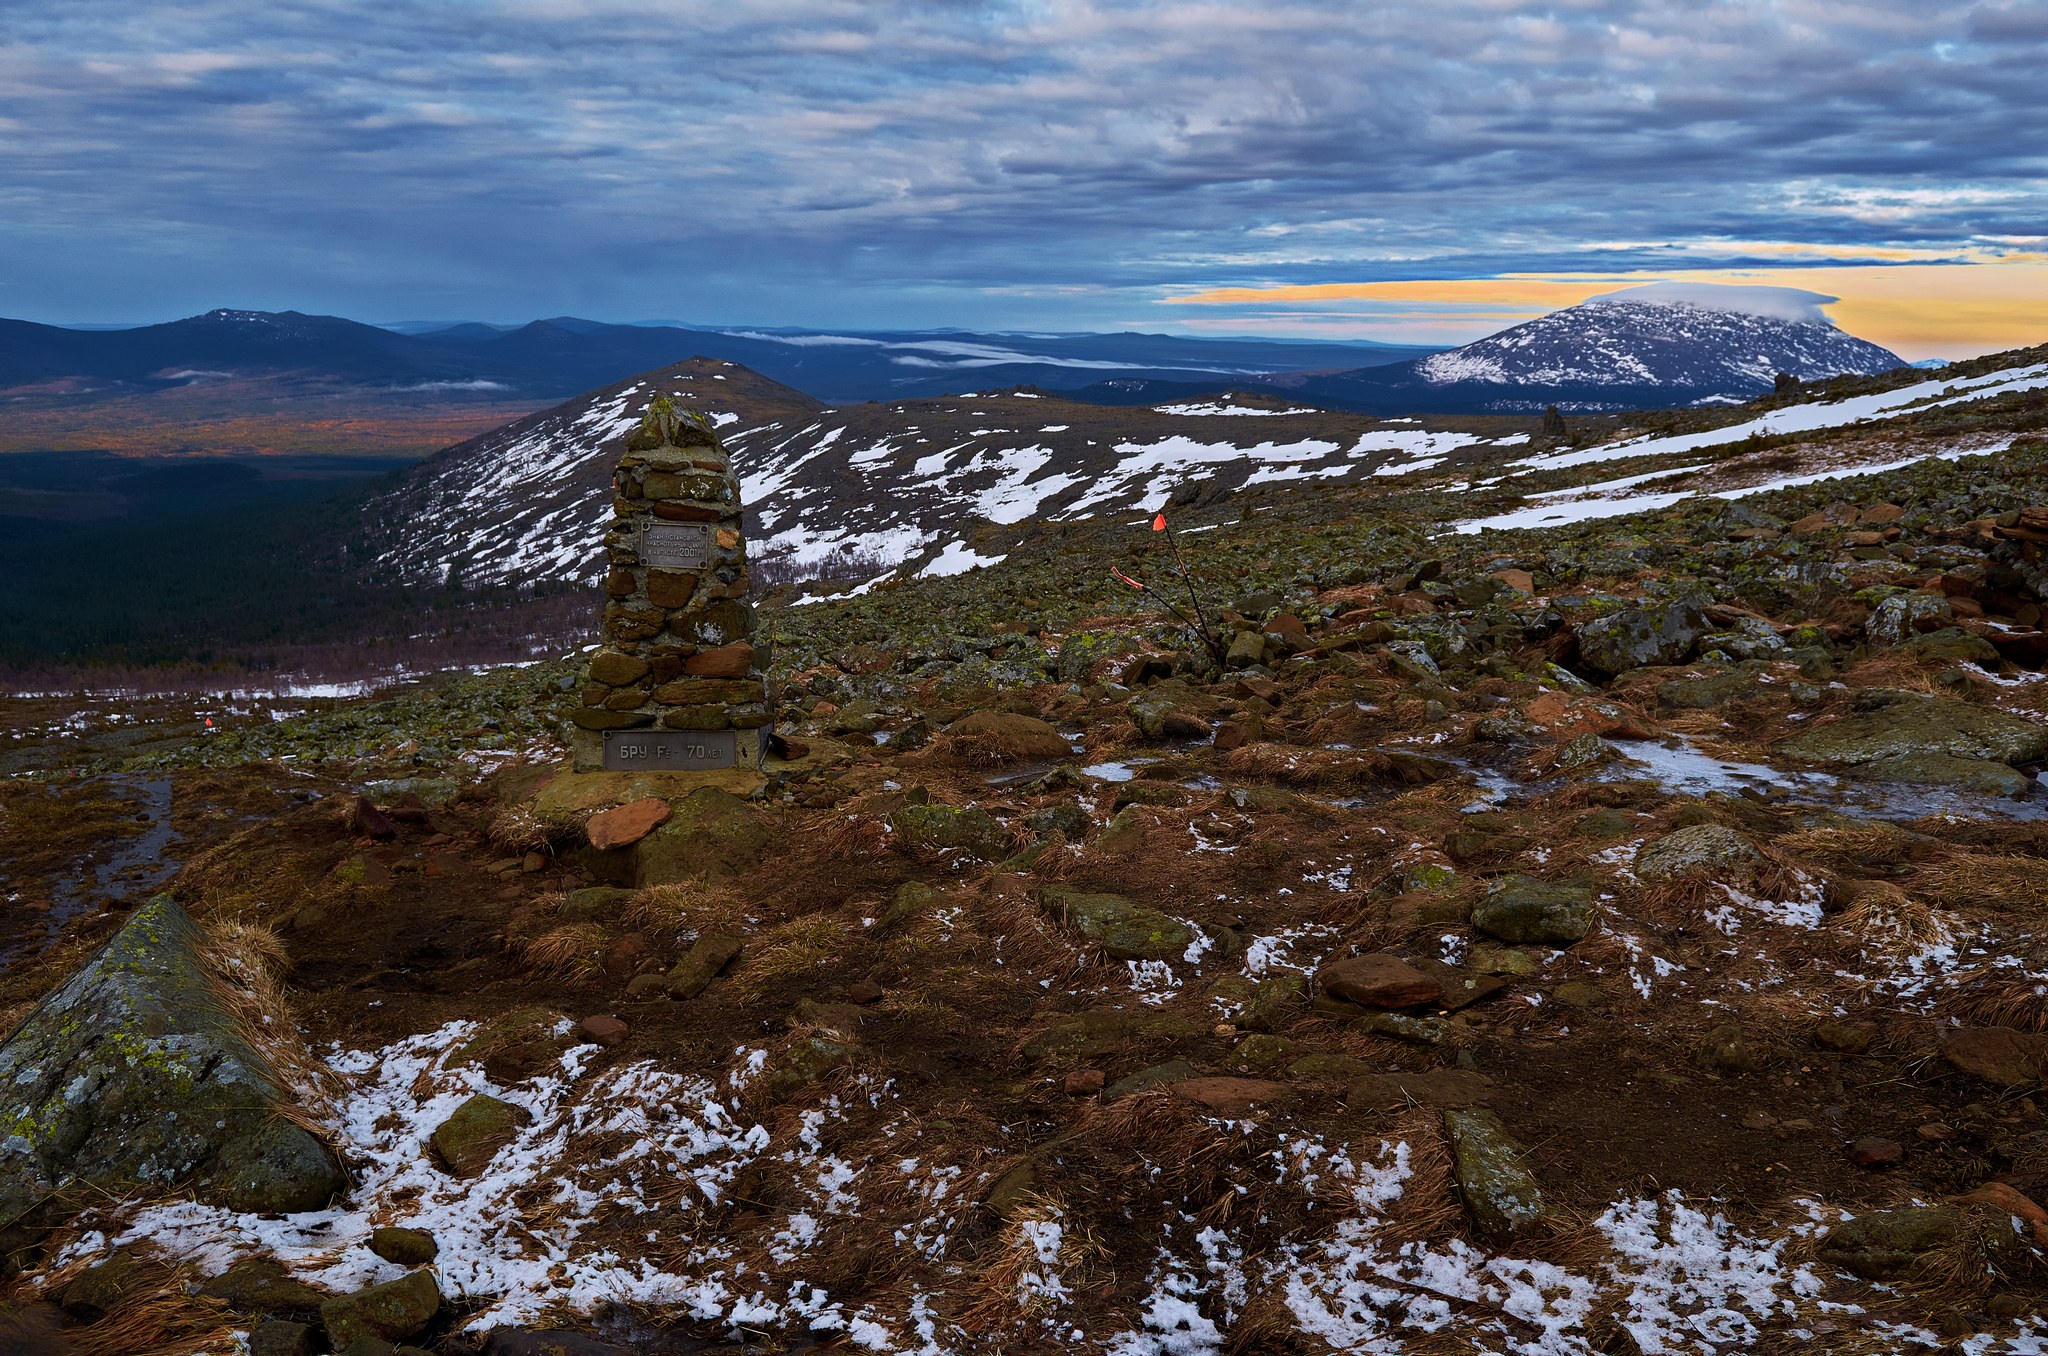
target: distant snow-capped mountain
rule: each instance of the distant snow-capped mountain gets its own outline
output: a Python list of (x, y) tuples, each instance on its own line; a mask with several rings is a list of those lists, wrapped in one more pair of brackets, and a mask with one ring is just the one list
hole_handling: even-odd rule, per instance
[(1820, 308), (1835, 298), (1791, 288), (1659, 283), (1619, 291), (1526, 322), (1461, 347), (1405, 363), (1278, 382), (1311, 397), (1363, 409), (1512, 412), (1535, 411), (1552, 402), (1566, 409), (1590, 410), (1740, 403), (1770, 390), (1780, 371), (1804, 380), (1887, 371), (1905, 365), (1899, 355), (1837, 329)]

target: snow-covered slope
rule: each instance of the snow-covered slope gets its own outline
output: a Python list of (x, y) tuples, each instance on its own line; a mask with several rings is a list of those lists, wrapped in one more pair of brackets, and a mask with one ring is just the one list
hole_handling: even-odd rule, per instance
[(1393, 476), (1527, 450), (1528, 433), (1502, 436), (1245, 400), (1154, 408), (1108, 408), (1029, 391), (829, 407), (734, 364), (701, 358), (605, 388), (450, 449), (415, 469), (370, 507), (360, 548), (371, 570), (416, 579), (456, 577), (469, 584), (589, 580), (601, 572), (598, 544), (609, 509), (608, 477), (623, 438), (656, 394), (665, 393), (713, 418), (741, 476), (752, 558), (805, 566), (840, 555), (890, 562), (928, 557), (935, 572), (969, 560), (963, 536), (976, 522), (1011, 524), (1156, 508), (1185, 481), (1212, 478), (1222, 487)]
[(1527, 413), (1555, 404), (1568, 413), (1742, 403), (1771, 389), (1780, 371), (1805, 380), (1883, 372), (1905, 365), (1896, 354), (1836, 329), (1821, 308), (1835, 298), (1791, 288), (1661, 283), (1615, 292), (1532, 320), (1455, 349), (1404, 363), (1332, 373), (1303, 373), (1263, 380), (1260, 384), (1338, 407), (1389, 413)]
[[(1654, 285), (1593, 299), (1414, 363), (1415, 374), (1433, 385), (1460, 383), (1554, 387), (1662, 387), (1692, 403), (1713, 399), (1744, 401), (1770, 388), (1779, 371), (1807, 380), (1846, 374), (1872, 374), (1905, 365), (1896, 354), (1836, 329), (1818, 309), (1827, 298), (1793, 289)], [(1813, 298), (1803, 307), (1793, 299)]]

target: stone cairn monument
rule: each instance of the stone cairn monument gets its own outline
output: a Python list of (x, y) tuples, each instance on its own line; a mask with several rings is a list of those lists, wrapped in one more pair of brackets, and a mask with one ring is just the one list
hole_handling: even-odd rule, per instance
[(706, 422), (661, 396), (629, 439), (613, 473), (613, 518), (603, 539), (608, 564), (601, 634), (573, 720), (573, 767), (577, 771), (705, 770), (762, 765), (771, 718), (770, 694), (752, 642), (756, 619), (749, 603), (738, 484), (726, 454)]

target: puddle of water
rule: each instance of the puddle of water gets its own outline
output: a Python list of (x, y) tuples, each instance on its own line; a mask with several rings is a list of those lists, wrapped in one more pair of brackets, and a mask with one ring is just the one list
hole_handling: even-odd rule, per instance
[(1123, 762), (1105, 762), (1083, 767), (1082, 772), (1086, 775), (1108, 782), (1125, 782), (1133, 779), (1135, 771), (1131, 764)]
[(1615, 743), (1624, 759), (1604, 766), (1596, 776), (1602, 781), (1651, 779), (1669, 788), (1691, 794), (1730, 793), (1832, 809), (1856, 817), (1907, 820), (1936, 815), (2037, 821), (2048, 819), (2048, 795), (2038, 786), (2024, 801), (1945, 788), (1844, 777), (1812, 771), (1795, 771), (1708, 753), (1680, 737), (1668, 742), (1634, 741)]
[(170, 822), (172, 789), (169, 777), (119, 777), (111, 778), (117, 790), (139, 798), (138, 812), (149, 817), (149, 827), (94, 866), (89, 889), (78, 877), (62, 879), (53, 886), (52, 904), (40, 926), (31, 928), (0, 948), (0, 967), (10, 962), (30, 947), (57, 935), (68, 921), (82, 913), (89, 903), (104, 897), (136, 905), (167, 883), (180, 866), (163, 854), (176, 837)]
[[(2048, 821), (2048, 782), (2040, 782), (2024, 801), (1946, 788), (1859, 779), (1813, 771), (1792, 770), (1707, 752), (1689, 740), (1675, 736), (1666, 741), (1613, 741), (1622, 757), (1601, 767), (1593, 775), (1598, 781), (1651, 781), (1671, 791), (1698, 797), (1718, 793), (1827, 809), (1854, 817), (1906, 821), (1931, 816), (2010, 819), (2025, 822)], [(1461, 809), (1474, 813), (1499, 807), (1509, 801), (1541, 793), (1548, 785), (1524, 783), (1475, 760), (1439, 750), (1435, 755), (1453, 763), (1478, 785), (1479, 797)]]

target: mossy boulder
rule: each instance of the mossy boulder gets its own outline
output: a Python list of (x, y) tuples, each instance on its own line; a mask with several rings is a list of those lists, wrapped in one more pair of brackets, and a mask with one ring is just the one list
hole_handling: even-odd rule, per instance
[(1121, 960), (1179, 960), (1198, 935), (1194, 927), (1117, 894), (1080, 892), (1052, 885), (1039, 893), (1039, 904), (1044, 911), (1083, 938), (1098, 945), (1107, 956)]
[(245, 1038), (203, 950), (203, 932), (169, 896), (159, 896), (137, 911), (96, 956), (32, 1010), (0, 1048), (0, 1240), (27, 1239), (62, 1217), (69, 1198), (188, 1189), (203, 1201), (251, 1213), (291, 1213), (321, 1208), (344, 1185), (339, 1165), (322, 1141), (281, 1114), (290, 1096), (267, 1058)]
[(532, 1118), (525, 1109), (480, 1092), (467, 1099), (428, 1137), (434, 1156), (450, 1173), (464, 1178), (479, 1174), (499, 1151), (512, 1142)]
[(1586, 666), (1611, 677), (1644, 666), (1678, 664), (1687, 658), (1708, 628), (1704, 614), (1691, 602), (1674, 602), (1665, 604), (1627, 607), (1584, 624), (1576, 631), (1581, 662)]
[(1915, 785), (1943, 787), (1985, 795), (2025, 800), (2034, 784), (2032, 779), (2006, 763), (1976, 758), (1960, 758), (1938, 753), (1922, 753), (1876, 760), (1856, 766), (1854, 773), (1859, 778)]
[(1443, 1112), (1443, 1123), (1452, 1148), (1454, 1179), (1477, 1232), (1489, 1242), (1502, 1245), (1528, 1235), (1543, 1225), (1550, 1215), (1536, 1180), (1523, 1164), (1523, 1147), (1511, 1137), (1496, 1114), (1485, 1110), (1454, 1110)]
[(477, 1063), (493, 1078), (501, 1082), (517, 1082), (554, 1063), (569, 1046), (568, 1021), (560, 1012), (536, 1006), (526, 1006), (506, 1011), (479, 1028), (456, 1052), (456, 1061)]
[(1013, 844), (1012, 835), (993, 816), (978, 808), (930, 804), (907, 804), (889, 816), (889, 824), (903, 848), (917, 856), (960, 856), (974, 861), (993, 862), (1008, 856)]
[(1738, 832), (1723, 825), (1708, 823), (1683, 828), (1647, 843), (1636, 852), (1632, 870), (1645, 882), (1660, 883), (1703, 877), (1724, 878), (1746, 874), (1762, 861), (1760, 852)]
[(756, 870), (774, 835), (762, 814), (747, 802), (718, 787), (701, 787), (676, 804), (672, 818), (637, 842), (632, 850), (635, 883), (641, 887), (695, 880), (730, 879)]
[(433, 1271), (420, 1270), (360, 1292), (331, 1300), (321, 1306), (321, 1321), (336, 1352), (347, 1350), (351, 1344), (366, 1339), (387, 1342), (400, 1342), (423, 1331), (439, 1311), (442, 1298)]
[(1591, 929), (1591, 891), (1584, 887), (1551, 882), (1515, 873), (1491, 883), (1487, 895), (1473, 908), (1472, 925), (1487, 936), (1516, 945), (1568, 946), (1584, 938)]
[(1930, 754), (2014, 764), (2038, 762), (2048, 755), (2048, 724), (1962, 701), (1878, 688), (1858, 695), (1851, 713), (1778, 742), (1777, 749), (1783, 754), (1819, 764), (1850, 767)]
[(1869, 1280), (1896, 1280), (1911, 1273), (1922, 1256), (1952, 1247), (1962, 1235), (1962, 1214), (1949, 1207), (1920, 1207), (1876, 1211), (1846, 1221), (1832, 1229), (1818, 1247), (1821, 1261)]

